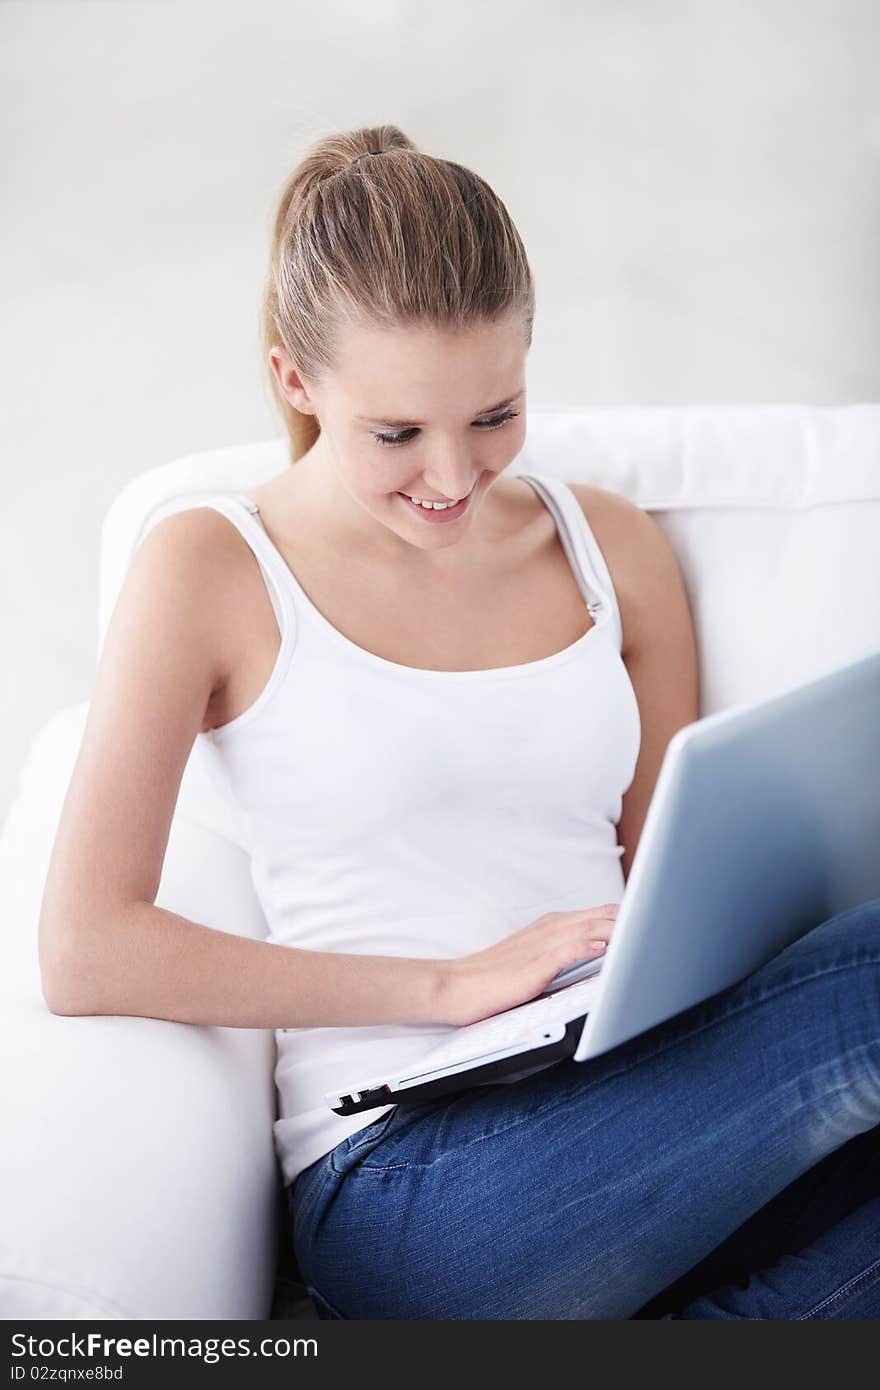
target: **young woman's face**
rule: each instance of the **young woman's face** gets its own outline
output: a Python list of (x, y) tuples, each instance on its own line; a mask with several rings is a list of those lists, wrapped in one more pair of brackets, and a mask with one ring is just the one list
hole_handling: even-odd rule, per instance
[[(287, 397), (298, 410), (317, 415), (322, 435), (306, 456), (328, 518), (333, 514), (341, 529), (374, 536), (377, 523), (409, 546), (431, 551), (460, 543), (471, 531), (488, 489), (524, 447), (526, 411), (525, 372), (526, 348), (520, 319), (457, 331), (420, 326), (396, 329), (350, 329), (341, 345), (335, 372), (319, 386), (305, 387), (283, 349), (273, 349), (273, 365)], [(457, 501), (454, 509), (425, 509), (421, 501)]]

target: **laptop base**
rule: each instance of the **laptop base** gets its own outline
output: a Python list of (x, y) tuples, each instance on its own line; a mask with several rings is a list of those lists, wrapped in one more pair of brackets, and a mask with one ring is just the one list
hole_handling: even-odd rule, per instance
[(543, 1046), (529, 1047), (515, 1054), (399, 1089), (393, 1089), (387, 1084), (360, 1093), (340, 1096), (340, 1104), (331, 1107), (338, 1115), (349, 1115), (392, 1104), (402, 1107), (419, 1105), (430, 1099), (483, 1085), (508, 1084), (541, 1070), (573, 1055), (582, 1032), (585, 1014), (568, 1022), (563, 1038)]

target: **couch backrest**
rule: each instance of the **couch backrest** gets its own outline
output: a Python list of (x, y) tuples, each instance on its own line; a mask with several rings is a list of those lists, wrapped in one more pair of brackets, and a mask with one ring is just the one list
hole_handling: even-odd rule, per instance
[[(542, 472), (574, 482), (588, 482), (622, 494), (654, 516), (677, 552), (694, 618), (700, 659), (701, 715), (766, 697), (880, 647), (880, 404), (834, 407), (772, 405), (597, 409), (530, 408), (526, 443), (509, 472)], [(102, 531), (99, 627), (99, 648), (132, 553), (151, 525), (169, 512), (218, 490), (249, 489), (289, 467), (286, 438), (192, 454), (156, 468), (130, 482), (109, 508)], [(191, 804), (202, 818), (204, 802), (186, 792), (204, 775), (195, 756), (177, 808)]]

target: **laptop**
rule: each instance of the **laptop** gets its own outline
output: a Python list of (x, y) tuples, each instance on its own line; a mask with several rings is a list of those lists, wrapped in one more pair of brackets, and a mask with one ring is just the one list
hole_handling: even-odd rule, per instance
[(342, 1116), (392, 1104), (407, 1105), (474, 1086), (509, 1083), (571, 1056), (577, 1063), (601, 1054), (740, 981), (821, 922), (880, 893), (880, 655), (880, 648), (828, 673), (759, 702), (736, 706), (681, 727), (669, 741), (606, 952), (561, 971), (537, 998), (453, 1031), (402, 1070), (385, 1076), (357, 1077), (324, 1097), (329, 1107)]

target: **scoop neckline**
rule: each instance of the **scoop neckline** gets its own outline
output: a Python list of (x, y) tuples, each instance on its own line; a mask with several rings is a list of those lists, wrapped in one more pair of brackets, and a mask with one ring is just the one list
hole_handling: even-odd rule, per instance
[[(583, 603), (593, 622), (593, 626), (567, 646), (545, 657), (528, 662), (489, 668), (446, 670), (408, 666), (383, 657), (359, 645), (335, 627), (313, 602), (257, 517), (259, 506), (246, 492), (236, 492), (235, 497), (255, 521), (258, 531), (280, 567), (286, 581), (290, 583), (312, 619), (335, 641), (357, 657), (376, 667), (409, 677), (466, 680), (508, 679), (542, 672), (575, 658), (595, 634), (605, 629), (610, 619), (610, 603), (596, 586), (597, 599), (593, 604)], [(573, 561), (563, 543), (571, 569), (577, 582)], [(551, 510), (557, 532), (562, 540), (559, 523)], [(520, 474), (524, 481), (533, 486), (530, 475)], [(550, 511), (539, 490), (533, 487), (543, 504)], [(597, 618), (595, 610), (601, 610)]]

